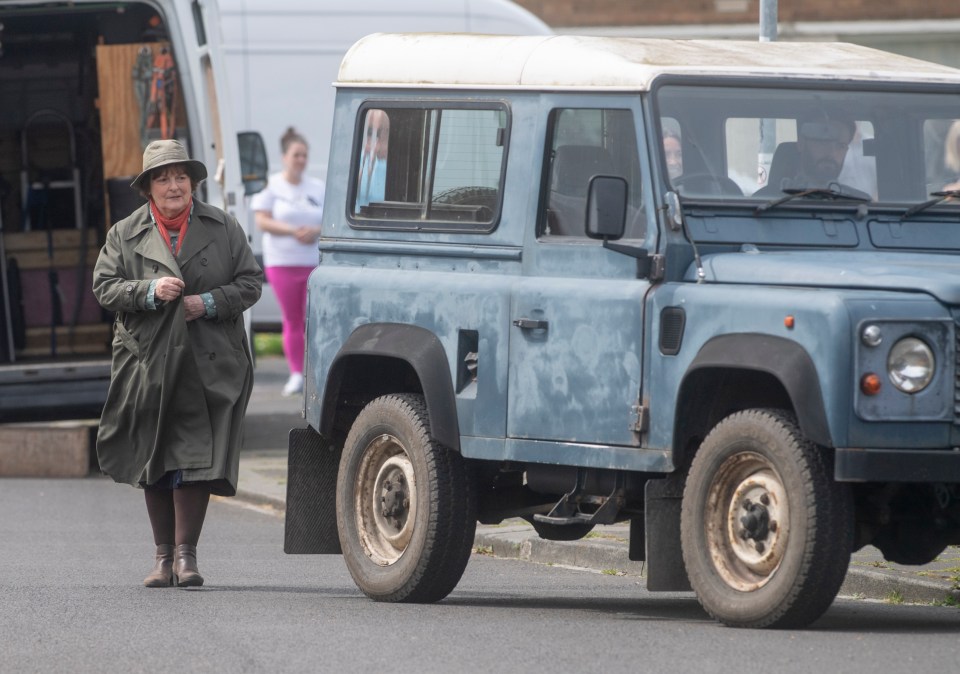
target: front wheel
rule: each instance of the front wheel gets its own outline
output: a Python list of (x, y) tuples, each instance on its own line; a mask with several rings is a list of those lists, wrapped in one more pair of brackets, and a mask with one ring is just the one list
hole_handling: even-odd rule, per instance
[(846, 574), (853, 543), (853, 507), (848, 486), (833, 481), (824, 450), (803, 437), (792, 415), (778, 410), (750, 410), (730, 415), (711, 431), (696, 454), (685, 485), (681, 519), (682, 552), (690, 582), (706, 612), (727, 625), (749, 627), (801, 627), (817, 619), (832, 604)]
[(411, 394), (391, 394), (373, 400), (361, 411), (347, 436), (338, 472), (336, 502), (338, 532), (345, 561), (357, 586), (373, 600), (395, 602), (430, 602), (442, 599), (453, 590), (462, 575), (471, 552), (476, 524), (476, 509), (473, 484), (461, 455), (438, 444), (430, 435), (429, 419), (423, 397)]

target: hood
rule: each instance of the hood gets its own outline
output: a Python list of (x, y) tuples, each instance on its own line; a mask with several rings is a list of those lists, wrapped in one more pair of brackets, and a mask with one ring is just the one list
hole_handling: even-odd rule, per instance
[[(703, 263), (707, 283), (872, 289), (926, 293), (949, 305), (960, 306), (960, 255), (889, 253), (870, 251), (843, 251), (827, 250), (779, 252), (764, 252), (753, 249), (734, 253), (723, 253), (704, 256)], [(696, 270), (692, 265), (685, 275), (685, 280), (696, 281)]]

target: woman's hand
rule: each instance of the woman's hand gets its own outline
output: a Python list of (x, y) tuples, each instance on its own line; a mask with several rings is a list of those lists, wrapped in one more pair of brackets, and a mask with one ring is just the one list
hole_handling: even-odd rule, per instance
[(307, 226), (303, 226), (296, 229), (293, 234), (297, 241), (303, 244), (308, 244), (313, 242), (320, 236), (320, 228)]
[(202, 298), (198, 295), (188, 295), (190, 296), (185, 296), (183, 301), (186, 321), (189, 322), (204, 317), (206, 314), (206, 309)]
[(165, 302), (173, 301), (180, 297), (185, 286), (184, 281), (175, 277), (163, 277), (158, 280), (154, 289), (154, 297)]

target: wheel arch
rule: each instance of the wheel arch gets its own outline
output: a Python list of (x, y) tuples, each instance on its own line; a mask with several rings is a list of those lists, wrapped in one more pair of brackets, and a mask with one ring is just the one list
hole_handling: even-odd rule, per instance
[(730, 413), (751, 407), (780, 407), (794, 411), (804, 435), (818, 445), (833, 446), (817, 372), (811, 357), (801, 345), (788, 339), (770, 335), (742, 333), (715, 337), (704, 344), (687, 369), (679, 389), (674, 434), (678, 465), (684, 462), (710, 429)]
[(326, 437), (345, 435), (348, 426), (365, 403), (387, 393), (414, 392), (423, 394), (429, 416), (432, 436), (446, 447), (460, 452), (459, 427), (452, 379), (445, 351), (442, 344), (435, 334), (418, 326), (390, 323), (369, 323), (356, 328), (344, 342), (334, 359), (329, 370), (321, 405), (320, 433)]

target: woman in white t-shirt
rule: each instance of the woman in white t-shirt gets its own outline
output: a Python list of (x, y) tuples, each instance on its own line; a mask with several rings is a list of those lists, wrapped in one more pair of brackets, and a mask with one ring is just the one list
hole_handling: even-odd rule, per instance
[(252, 203), (256, 224), (263, 231), (262, 248), (266, 278), (273, 287), (281, 309), (283, 346), (291, 374), (283, 389), (283, 394), (288, 397), (303, 391), (304, 338), (307, 284), (308, 276), (318, 263), (318, 253), (316, 241), (319, 236), (323, 207), (325, 186), (323, 181), (303, 175), (308, 157), (308, 144), (302, 136), (290, 126), (281, 139), (283, 171), (270, 176), (266, 189), (253, 196)]

